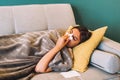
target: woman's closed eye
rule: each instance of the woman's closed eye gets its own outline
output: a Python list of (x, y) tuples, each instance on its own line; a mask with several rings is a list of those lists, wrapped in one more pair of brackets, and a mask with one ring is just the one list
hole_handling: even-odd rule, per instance
[(79, 39), (77, 37), (73, 35), (73, 40), (77, 41)]

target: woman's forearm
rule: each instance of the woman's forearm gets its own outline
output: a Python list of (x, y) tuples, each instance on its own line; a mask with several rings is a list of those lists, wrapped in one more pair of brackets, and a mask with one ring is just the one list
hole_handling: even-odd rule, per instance
[(50, 62), (54, 57), (57, 53), (58, 52), (61, 50), (57, 47), (55, 47), (52, 49), (47, 53), (46, 54), (46, 55), (42, 57), (36, 66), (35, 69), (36, 72), (49, 72), (50, 70), (48, 67), (48, 66)]
[(50, 69), (48, 66), (50, 62), (59, 51), (65, 46), (68, 42), (69, 41), (68, 36), (63, 36), (59, 38), (54, 48), (52, 49), (42, 57), (36, 66), (35, 69), (36, 72), (48, 72)]

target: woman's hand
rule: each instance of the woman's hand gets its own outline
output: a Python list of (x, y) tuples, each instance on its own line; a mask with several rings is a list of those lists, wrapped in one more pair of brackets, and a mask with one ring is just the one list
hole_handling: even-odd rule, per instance
[(69, 36), (65, 35), (63, 36), (58, 39), (55, 47), (59, 49), (60, 51), (65, 45), (66, 47), (66, 45), (69, 41), (68, 37)]

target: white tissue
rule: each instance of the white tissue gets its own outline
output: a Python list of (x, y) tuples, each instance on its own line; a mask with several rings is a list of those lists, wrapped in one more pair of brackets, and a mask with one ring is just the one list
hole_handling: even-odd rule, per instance
[(67, 33), (65, 34), (69, 36), (69, 40), (73, 40), (73, 34), (71, 34), (67, 32)]
[[(80, 77), (81, 76), (80, 73), (76, 72), (78, 71), (71, 71), (73, 70), (66, 72), (62, 72), (60, 73), (63, 77), (68, 78), (79, 76)], [(80, 80), (82, 80), (81, 78)]]

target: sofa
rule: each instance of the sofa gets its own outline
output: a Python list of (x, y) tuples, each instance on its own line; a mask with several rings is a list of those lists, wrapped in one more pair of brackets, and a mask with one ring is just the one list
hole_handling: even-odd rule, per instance
[[(17, 34), (36, 31), (50, 30), (54, 29), (58, 29), (60, 30), (59, 33), (61, 30), (65, 30), (71, 25), (76, 25), (75, 16), (74, 18), (74, 13), (70, 4), (68, 3), (64, 4), (35, 4), (25, 5), (7, 6), (0, 6), (0, 36), (6, 35)], [(65, 78), (65, 77), (61, 75), (61, 72), (52, 72), (48, 73), (40, 74), (35, 75), (31, 80), (66, 80), (108, 80), (119, 76), (119, 73), (114, 72), (116, 73), (113, 74), (108, 72), (103, 69), (101, 69), (93, 64), (92, 65), (92, 60), (94, 63), (94, 60), (95, 56), (91, 59), (91, 63), (89, 66), (88, 70), (84, 72), (78, 72), (80, 76), (74, 76), (69, 78)], [(101, 45), (97, 48), (102, 49)], [(109, 41), (111, 41), (108, 39), (104, 39)], [(120, 44), (116, 42), (115, 44)], [(114, 41), (113, 42), (114, 44)], [(101, 58), (102, 60), (102, 57)]]

